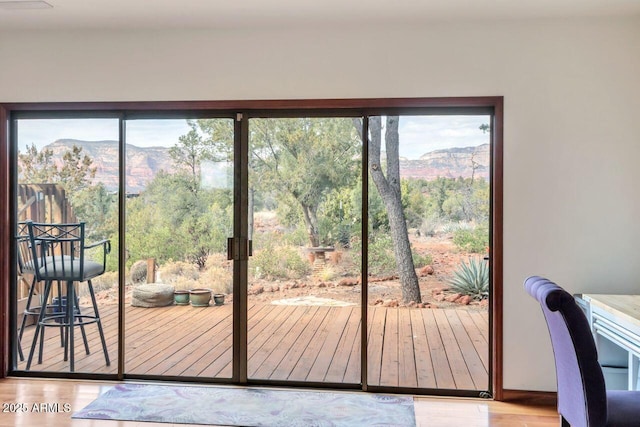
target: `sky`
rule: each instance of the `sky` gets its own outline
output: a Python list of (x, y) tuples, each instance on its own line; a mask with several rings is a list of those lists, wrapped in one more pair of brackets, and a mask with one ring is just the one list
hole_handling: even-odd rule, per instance
[[(479, 130), (480, 125), (489, 123), (489, 116), (403, 116), (400, 120), (400, 156), (408, 158), (416, 158), (428, 152), (444, 148), (474, 146), (489, 143), (489, 134)], [(118, 140), (118, 119), (25, 119), (18, 122), (18, 145), (21, 152), (26, 146), (33, 144), (40, 148), (59, 139), (74, 139), (90, 141)], [(161, 146), (170, 146), (175, 144), (180, 136), (185, 134), (190, 130), (185, 120), (135, 120), (127, 122), (127, 143), (140, 147)]]

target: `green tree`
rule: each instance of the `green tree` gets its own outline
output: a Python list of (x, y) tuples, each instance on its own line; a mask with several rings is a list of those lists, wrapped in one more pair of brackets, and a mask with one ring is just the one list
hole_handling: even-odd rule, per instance
[[(354, 130), (349, 119), (335, 118), (298, 118), (264, 119), (255, 118), (250, 121), (250, 142), (249, 165), (250, 170), (249, 197), (249, 214), (253, 213), (253, 201), (256, 192), (272, 193), (279, 203), (295, 203), (307, 230), (310, 246), (319, 246), (327, 235), (321, 237), (319, 214), (321, 205), (333, 190), (352, 185), (359, 175), (359, 158), (361, 144), (358, 135)], [(233, 132), (232, 122), (198, 121), (200, 131), (208, 135), (212, 145), (220, 146), (221, 141), (229, 141), (225, 150), (230, 152)], [(250, 217), (250, 235), (252, 222)]]
[(64, 153), (59, 160), (55, 160), (53, 151), (45, 147), (40, 150), (33, 144), (27, 147), (25, 153), (18, 152), (18, 160), (19, 182), (23, 184), (58, 184), (62, 186), (78, 220), (87, 222), (87, 237), (91, 240), (109, 237), (117, 231), (117, 224), (107, 220), (116, 210), (115, 198), (110, 195), (102, 184), (92, 184), (97, 169), (93, 164), (93, 159), (88, 155), (83, 153), (82, 147), (74, 145)]
[(45, 147), (40, 152), (33, 143), (32, 145), (28, 146), (25, 153), (18, 152), (18, 170), (21, 183), (39, 184), (46, 183), (60, 183), (70, 193), (91, 186), (91, 179), (95, 178), (96, 168), (92, 166), (93, 160), (87, 155), (82, 153), (83, 148), (75, 145), (63, 154), (60, 166), (54, 159), (52, 150)]
[(190, 176), (183, 172), (171, 174), (163, 172), (155, 177), (138, 197), (127, 201), (127, 248), (131, 257), (130, 262), (140, 259), (154, 257), (160, 264), (173, 260), (186, 260), (195, 264), (199, 269), (203, 269), (210, 254), (224, 251), (227, 236), (231, 235), (232, 230), (231, 209), (231, 196), (229, 190), (215, 190), (199, 188), (194, 192), (192, 186), (193, 182)]

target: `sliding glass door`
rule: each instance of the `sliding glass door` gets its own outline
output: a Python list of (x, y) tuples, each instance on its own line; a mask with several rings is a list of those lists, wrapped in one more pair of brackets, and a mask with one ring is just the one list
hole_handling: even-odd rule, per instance
[(367, 379), (370, 386), (483, 392), (489, 389), (488, 305), (490, 290), (489, 260), (490, 180), (490, 115), (459, 116), (430, 115), (426, 116), (374, 116), (369, 119), (368, 248), (368, 336), (367, 349), (368, 371)]
[[(494, 290), (495, 205), (495, 116), (492, 108), (384, 109), (226, 109), (217, 110), (89, 112), (22, 112), (11, 117), (11, 139), (14, 144), (14, 234), (15, 272), (12, 291), (13, 373), (70, 374), (140, 379), (306, 386), (474, 395), (492, 391), (491, 301)], [(44, 239), (33, 236), (33, 223), (54, 225), (83, 222), (92, 277), (47, 279), (37, 273), (55, 254), (66, 256), (61, 263), (70, 266), (77, 251), (55, 253)]]
[[(118, 193), (120, 148), (119, 143), (119, 120), (115, 118), (19, 118), (12, 123), (16, 149), (15, 164), (18, 172), (15, 186), (16, 204), (14, 236), (16, 273), (12, 297), (13, 310), (15, 314), (14, 357), (16, 369), (43, 372), (116, 373), (118, 352), (118, 228), (119, 224)], [(34, 270), (47, 268), (47, 261), (59, 257), (70, 247), (56, 247), (53, 240), (70, 240), (76, 231), (70, 231), (68, 236), (54, 226), (71, 223), (84, 224), (82, 243), (87, 249), (81, 253), (79, 240), (73, 253), (65, 253), (57, 269), (49, 271), (48, 280), (42, 280)], [(79, 270), (69, 271), (74, 261), (78, 266), (81, 254), (86, 265), (95, 270), (95, 274), (84, 274), (91, 279), (74, 282), (74, 301), (67, 301), (67, 278)], [(68, 322), (62, 315), (73, 306), (76, 323), (88, 323), (75, 328), (75, 339), (71, 339), (64, 324)], [(28, 222), (44, 225), (51, 233), (49, 240), (34, 240), (41, 235), (30, 236)], [(100, 322), (91, 321), (89, 316), (99, 318)], [(95, 242), (106, 242), (91, 246)]]
[(361, 200), (362, 146), (359, 123), (350, 118), (297, 117), (293, 118), (254, 118), (249, 120), (249, 184), (248, 223), (253, 252), (249, 259), (248, 308), (248, 346), (247, 375), (249, 380), (317, 383), (358, 384), (361, 380), (361, 290), (359, 253), (361, 249)]
[(127, 375), (165, 377), (232, 378), (233, 319), (233, 264), (227, 257), (227, 239), (233, 235), (233, 152), (234, 144), (233, 119), (159, 120), (126, 120), (126, 229), (125, 238), (127, 275), (126, 279), (124, 371)]

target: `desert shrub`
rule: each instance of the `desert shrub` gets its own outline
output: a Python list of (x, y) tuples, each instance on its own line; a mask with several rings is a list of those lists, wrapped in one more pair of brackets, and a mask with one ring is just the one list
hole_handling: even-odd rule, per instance
[(162, 266), (159, 273), (164, 283), (171, 284), (177, 287), (179, 282), (184, 280), (192, 282), (196, 282), (200, 276), (197, 266), (186, 262), (179, 261), (175, 262), (168, 262)]
[(488, 245), (489, 234), (487, 228), (483, 226), (480, 226), (473, 229), (459, 229), (454, 232), (453, 239), (453, 243), (460, 249), (467, 252), (476, 253), (481, 253), (485, 252)]
[(222, 267), (227, 267), (231, 268), (232, 262), (227, 259), (226, 248), (224, 252), (213, 253), (208, 257), (206, 262), (205, 269), (207, 269), (213, 266)]
[(218, 266), (211, 266), (201, 273), (198, 282), (200, 283), (199, 287), (207, 288), (211, 289), (215, 293), (230, 294), (233, 290), (232, 274), (230, 270), (224, 267)]
[(252, 238), (254, 251), (257, 249), (262, 248), (276, 246), (284, 244), (285, 234), (284, 229), (280, 230), (270, 231), (254, 231)]
[(337, 272), (335, 268), (330, 265), (325, 265), (322, 269), (317, 272), (316, 274), (319, 280), (324, 281), (330, 281), (334, 280), (337, 276)]
[(449, 283), (451, 290), (464, 295), (468, 295), (479, 300), (487, 297), (489, 292), (489, 273), (488, 262), (479, 257), (471, 257), (467, 263), (463, 260), (454, 273), (453, 277), (450, 279)]
[(385, 231), (377, 232), (371, 234), (368, 247), (368, 272), (375, 275), (389, 275), (396, 274), (397, 267), (393, 251), (393, 243), (390, 235)]
[(352, 238), (350, 244), (350, 249), (335, 251), (339, 253), (339, 260), (336, 262), (333, 261), (334, 257), (330, 257), (335, 266), (336, 264), (336, 269), (344, 272), (349, 275), (356, 275), (360, 274), (361, 268), (361, 255), (359, 239)]
[(432, 237), (436, 235), (436, 232), (440, 224), (440, 220), (434, 215), (428, 218), (424, 218), (421, 223), (418, 229), (421, 235)]
[[(105, 273), (92, 279), (92, 283), (94, 290), (96, 293), (119, 287), (118, 286), (119, 274), (117, 271), (106, 271)], [(84, 297), (89, 295), (88, 286), (77, 286), (78, 297)]]
[(307, 231), (302, 223), (295, 228), (282, 233), (282, 239), (281, 239), (284, 244), (295, 246), (305, 246), (309, 244), (309, 237)]
[(185, 277), (180, 276), (176, 276), (171, 279), (170, 284), (177, 290), (188, 290), (196, 288), (200, 288), (202, 287), (199, 282)]
[(135, 284), (141, 283), (145, 281), (147, 276), (147, 262), (144, 260), (139, 260), (134, 263), (131, 267), (130, 271), (130, 275), (131, 281)]
[(432, 256), (428, 254), (424, 255), (418, 253), (412, 250), (412, 257), (415, 269), (416, 268), (420, 268), (429, 265), (431, 265), (433, 262)]
[(267, 245), (262, 249), (254, 252), (250, 266), (252, 275), (257, 278), (286, 278), (293, 279), (302, 277), (310, 273), (311, 268), (309, 262), (302, 257), (296, 248), (288, 245), (280, 246)]

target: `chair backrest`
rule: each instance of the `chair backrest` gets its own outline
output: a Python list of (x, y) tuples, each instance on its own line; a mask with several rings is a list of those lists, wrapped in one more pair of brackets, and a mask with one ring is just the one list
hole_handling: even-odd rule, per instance
[(598, 361), (595, 343), (587, 318), (572, 296), (558, 285), (542, 277), (534, 276), (526, 279), (524, 289), (541, 304), (551, 338), (556, 367), (558, 402), (558, 412), (574, 427), (605, 426), (607, 418), (607, 404), (606, 391), (603, 373)]
[(34, 267), (33, 264), (33, 257), (31, 249), (28, 226), (26, 222), (20, 222), (17, 227), (15, 239), (16, 243), (16, 251), (18, 266), (18, 271), (19, 275), (29, 274), (33, 274)]
[(52, 280), (83, 281), (84, 267), (85, 223), (59, 224), (38, 223), (27, 221), (34, 265), (35, 274), (38, 281)]

